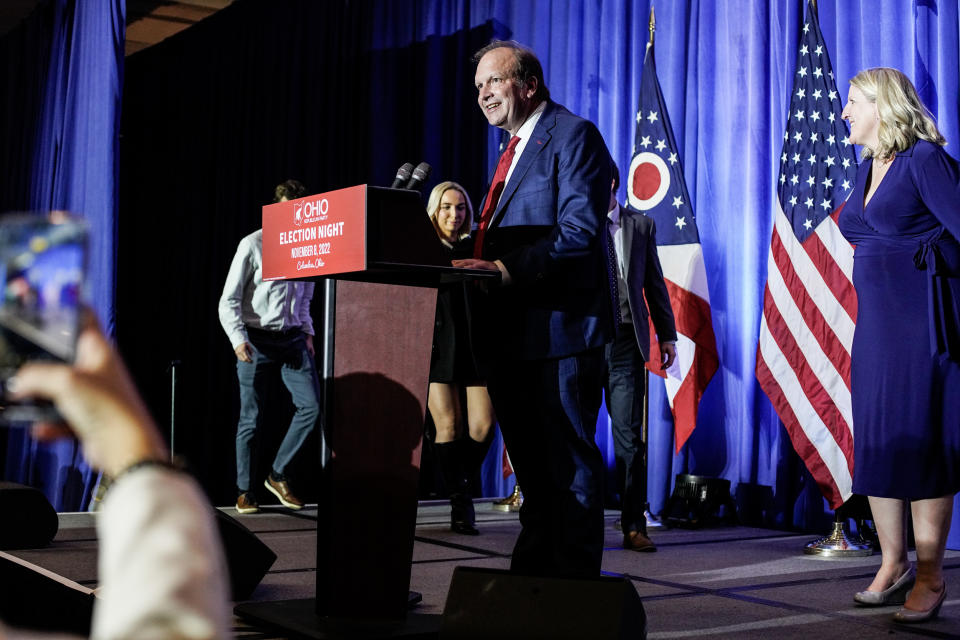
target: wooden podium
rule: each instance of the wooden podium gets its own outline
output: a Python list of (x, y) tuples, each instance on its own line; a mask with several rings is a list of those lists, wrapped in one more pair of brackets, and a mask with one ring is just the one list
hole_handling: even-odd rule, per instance
[(318, 513), (316, 600), (249, 603), (237, 606), (236, 614), (309, 637), (392, 637), (436, 631), (440, 616), (407, 616), (422, 438), (438, 285), (468, 278), (500, 278), (496, 272), (452, 268), (417, 192), (362, 185), (263, 207), (263, 279), (323, 278), (324, 318), (317, 333), (321, 348), (323, 470)]

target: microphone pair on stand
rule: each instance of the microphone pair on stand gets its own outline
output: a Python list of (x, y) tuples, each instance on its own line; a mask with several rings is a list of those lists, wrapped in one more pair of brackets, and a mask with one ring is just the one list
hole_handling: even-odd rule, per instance
[(400, 188), (419, 191), (420, 187), (428, 177), (431, 171), (431, 166), (425, 162), (421, 162), (415, 169), (411, 163), (405, 163), (399, 168), (392, 184), (390, 188)]

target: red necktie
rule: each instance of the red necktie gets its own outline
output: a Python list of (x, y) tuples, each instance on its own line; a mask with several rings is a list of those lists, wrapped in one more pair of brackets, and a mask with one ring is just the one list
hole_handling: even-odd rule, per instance
[(474, 258), (481, 258), (485, 232), (490, 223), (493, 213), (496, 208), (505, 185), (506, 177), (512, 163), (516, 147), (520, 140), (518, 136), (513, 136), (509, 142), (506, 149), (500, 158), (492, 181), (478, 225), (478, 231), (475, 239), (474, 252)]

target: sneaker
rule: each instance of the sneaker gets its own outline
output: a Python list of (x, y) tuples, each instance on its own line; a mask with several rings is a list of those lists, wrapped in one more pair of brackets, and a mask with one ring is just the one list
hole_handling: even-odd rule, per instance
[(265, 487), (278, 498), (283, 505), (293, 510), (298, 510), (303, 508), (303, 502), (293, 495), (286, 480), (283, 476), (276, 477), (272, 472), (264, 482)]
[(236, 509), (239, 514), (250, 514), (259, 512), (259, 507), (256, 498), (252, 492), (247, 491), (240, 494), (237, 499), (236, 505)]

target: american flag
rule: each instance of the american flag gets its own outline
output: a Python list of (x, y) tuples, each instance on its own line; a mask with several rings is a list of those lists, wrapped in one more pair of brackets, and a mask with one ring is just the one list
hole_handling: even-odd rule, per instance
[[(703, 258), (696, 221), (685, 182), (679, 155), (656, 73), (653, 43), (648, 43), (645, 57), (641, 86), (640, 107), (636, 115), (637, 126), (632, 159), (626, 182), (629, 208), (654, 218), (657, 230), (658, 253), (676, 322), (677, 334), (677, 360), (664, 375), (656, 364), (649, 367), (651, 371), (664, 377), (668, 398), (674, 418), (676, 452), (679, 452), (695, 428), (699, 403), (706, 386), (719, 367)], [(660, 352), (651, 323), (651, 354)]]
[(841, 119), (842, 103), (814, 9), (808, 4), (797, 60), (777, 184), (778, 190), (758, 346), (756, 376), (782, 420), (796, 450), (834, 509), (851, 495), (853, 460), (852, 410), (850, 388), (850, 353), (856, 318), (856, 298), (852, 283), (853, 251), (836, 226), (837, 217), (855, 182), (857, 162), (845, 125)]

